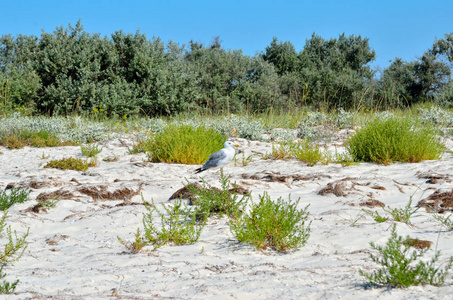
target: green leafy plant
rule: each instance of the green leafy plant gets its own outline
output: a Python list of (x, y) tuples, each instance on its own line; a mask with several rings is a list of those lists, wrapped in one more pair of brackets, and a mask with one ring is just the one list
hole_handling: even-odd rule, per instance
[(437, 130), (434, 127), (427, 124), (421, 124), (418, 120), (408, 117), (390, 117), (388, 118), (374, 118), (363, 127), (357, 130), (356, 134), (348, 139), (349, 144), (347, 150), (355, 160), (374, 162), (384, 164), (388, 164), (395, 161), (406, 162), (418, 162), (422, 160), (427, 160), (438, 159), (444, 151), (445, 147), (436, 134)]
[(225, 214), (232, 218), (234, 218), (242, 214), (243, 208), (250, 198), (248, 194), (244, 195), (240, 198), (236, 192), (236, 185), (234, 184), (232, 189), (230, 189), (230, 177), (224, 175), (222, 168), (220, 171), (220, 180), (221, 188), (219, 189), (213, 187), (208, 184), (202, 179), (203, 182), (201, 188), (199, 189), (193, 185), (189, 184), (186, 185), (191, 193), (197, 196), (196, 200), (192, 201), (192, 204), (196, 204), (199, 208), (197, 218), (205, 220), (213, 215), (223, 216)]
[(187, 125), (169, 125), (161, 134), (153, 135), (145, 144), (146, 153), (150, 161), (157, 162), (179, 163), (186, 164), (201, 164), (208, 159), (208, 156), (222, 148), (227, 138), (213, 129), (206, 129), (204, 126), (194, 127)]
[(310, 226), (311, 222), (307, 224), (308, 212), (308, 206), (301, 210), (297, 209), (300, 198), (292, 204), (291, 199), (287, 202), (280, 198), (275, 201), (271, 200), (270, 196), (265, 192), (260, 198), (259, 204), (252, 204), (249, 213), (245, 213), (236, 219), (230, 219), (230, 231), (237, 237), (240, 242), (250, 243), (258, 249), (272, 248), (278, 251), (286, 251), (303, 246), (308, 240), (310, 233)]
[(443, 216), (439, 214), (435, 213), (433, 216), (435, 220), (436, 220), (449, 231), (453, 231), (453, 219), (451, 218), (453, 215), (453, 214), (451, 214), (446, 217)]
[[(412, 224), (410, 220), (413, 215), (417, 212), (419, 208), (412, 208), (411, 203), (412, 205), (412, 195), (407, 205), (403, 208), (392, 208), (388, 206), (383, 208), (384, 211), (391, 216), (394, 221), (399, 222), (405, 223), (411, 226), (412, 226)], [(385, 216), (381, 216), (378, 212), (374, 212), (366, 210), (362, 210), (371, 216), (376, 221), (380, 223), (384, 222), (390, 219), (390, 217)]]
[(390, 218), (383, 216), (381, 216), (376, 210), (375, 212), (363, 209), (363, 211), (372, 217), (376, 222), (381, 223), (385, 222)]
[(26, 202), (29, 198), (30, 190), (26, 189), (16, 188), (13, 187), (8, 194), (7, 191), (0, 191), (0, 210), (6, 210), (16, 203), (21, 203)]
[[(4, 265), (19, 260), (22, 256), (27, 247), (26, 239), (29, 233), (29, 228), (26, 230), (28, 231), (18, 238), (16, 231), (12, 232), (11, 226), (7, 226), (6, 221), (7, 212), (5, 211), (0, 221), (0, 239), (6, 238), (7, 242), (2, 248), (4, 249), (0, 253), (0, 263), (2, 266), (0, 269), (0, 279), (3, 279), (6, 275), (3, 271)], [(0, 294), (5, 294), (14, 292), (19, 280), (12, 283), (4, 281), (0, 283)]]
[(299, 160), (308, 164), (308, 166), (314, 166), (318, 162), (325, 164), (329, 163), (326, 157), (321, 151), (317, 145), (311, 143), (309, 139), (305, 139), (302, 141), (298, 141), (293, 147), (292, 152), (295, 158)]
[[(173, 205), (169, 205), (161, 204), (165, 211), (161, 213), (155, 206), (153, 201), (152, 205), (144, 204), (148, 212), (143, 216), (144, 234), (145, 241), (146, 241), (153, 245), (154, 249), (158, 248), (166, 244), (172, 243), (176, 245), (190, 244), (197, 241), (204, 226), (205, 222), (197, 222), (196, 217), (198, 211), (192, 211), (185, 207), (184, 208), (181, 200), (176, 200)], [(153, 212), (156, 212), (160, 217), (162, 229), (158, 229), (157, 225), (154, 223)]]
[(391, 232), (391, 236), (385, 246), (378, 246), (372, 242), (370, 244), (373, 250), (377, 251), (377, 255), (370, 254), (371, 260), (381, 266), (381, 268), (371, 273), (367, 273), (359, 269), (359, 273), (367, 279), (370, 284), (391, 286), (392, 287), (408, 287), (413, 285), (428, 284), (436, 286), (440, 286), (444, 284), (445, 277), (452, 266), (452, 259), (442, 268), (436, 266), (440, 256), (440, 252), (436, 251), (434, 255), (430, 261), (426, 262), (420, 259), (426, 254), (429, 248), (419, 249), (412, 248), (409, 236), (405, 238), (397, 235), (395, 223)]
[(118, 236), (117, 237), (118, 241), (124, 246), (125, 246), (128, 251), (133, 254), (139, 253), (148, 243), (148, 242), (143, 236), (141, 233), (139, 228), (137, 228), (137, 232), (135, 233), (135, 237), (134, 241), (131, 242), (125, 241)]
[(44, 167), (45, 168), (55, 168), (65, 170), (70, 169), (68, 170), (84, 171), (88, 170), (89, 165), (88, 165), (87, 161), (84, 160), (80, 158), (76, 158), (70, 157), (68, 158), (64, 158), (57, 160), (53, 160), (47, 163)]
[(91, 143), (93, 144), (81, 145), (81, 149), (82, 155), (86, 156), (87, 157), (93, 157), (100, 153), (102, 151), (102, 147), (98, 147), (100, 146), (96, 143)]

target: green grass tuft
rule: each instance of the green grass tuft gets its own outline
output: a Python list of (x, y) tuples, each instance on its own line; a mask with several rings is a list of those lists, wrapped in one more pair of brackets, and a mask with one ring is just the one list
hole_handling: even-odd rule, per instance
[(183, 125), (179, 126), (175, 125), (169, 125), (161, 134), (157, 134), (149, 138), (145, 145), (145, 151), (150, 161), (157, 162), (177, 163), (186, 164), (201, 164), (208, 159), (209, 155), (221, 149), (227, 138), (220, 133), (212, 129), (207, 129), (202, 126), (195, 128), (191, 126)]
[(388, 164), (396, 161), (403, 162), (418, 162), (422, 160), (428, 160), (439, 159), (445, 148), (444, 144), (440, 140), (437, 135), (437, 130), (429, 124), (421, 124), (418, 120), (408, 117), (390, 117), (388, 118), (375, 118), (368, 123), (362, 128), (357, 130), (356, 134), (348, 139), (349, 143), (347, 150), (355, 160)]
[(230, 229), (240, 242), (250, 243), (258, 249), (272, 248), (278, 251), (283, 252), (298, 248), (304, 245), (308, 240), (310, 233), (310, 227), (311, 221), (307, 226), (306, 224), (309, 213), (307, 212), (308, 206), (302, 210), (298, 210), (297, 207), (300, 199), (293, 203), (291, 201), (287, 202), (280, 198), (275, 201), (271, 200), (270, 196), (266, 192), (260, 198), (260, 203), (251, 205), (250, 212), (236, 219), (230, 219)]
[(4, 211), (5, 210), (6, 210), (16, 203), (21, 203), (26, 202), (29, 198), (30, 190), (26, 189), (14, 188), (12, 188), (9, 193), (9, 194), (5, 191), (0, 191), (0, 210)]

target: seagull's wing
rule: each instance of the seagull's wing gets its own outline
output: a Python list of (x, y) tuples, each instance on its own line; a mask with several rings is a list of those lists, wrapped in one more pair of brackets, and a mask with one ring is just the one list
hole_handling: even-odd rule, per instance
[(220, 150), (210, 155), (209, 156), (209, 160), (221, 160), (227, 157), (227, 154), (225, 150), (223, 149)]

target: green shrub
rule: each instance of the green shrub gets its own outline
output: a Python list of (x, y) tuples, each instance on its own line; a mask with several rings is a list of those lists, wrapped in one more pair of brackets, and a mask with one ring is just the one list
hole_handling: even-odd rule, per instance
[(240, 242), (250, 243), (258, 249), (265, 249), (269, 247), (276, 249), (278, 251), (286, 251), (303, 246), (308, 240), (310, 233), (310, 227), (311, 221), (307, 226), (306, 224), (309, 213), (307, 212), (308, 206), (302, 210), (298, 210), (297, 207), (300, 199), (293, 203), (284, 201), (282, 198), (278, 198), (276, 202), (272, 200), (268, 194), (264, 193), (260, 198), (259, 204), (252, 204), (249, 214), (243, 214), (240, 218), (230, 220), (230, 229)]
[(418, 120), (414, 120), (408, 117), (391, 117), (383, 119), (376, 118), (372, 120), (362, 128), (357, 130), (356, 134), (348, 139), (349, 144), (346, 149), (356, 160), (388, 164), (395, 161), (406, 162), (418, 162), (422, 160), (427, 160), (438, 159), (444, 151), (444, 145), (437, 136), (435, 128), (427, 124), (421, 124)]
[(81, 158), (76, 158), (71, 157), (67, 158), (63, 158), (59, 160), (53, 160), (47, 163), (44, 167), (45, 168), (55, 168), (65, 170), (70, 169), (68, 170), (84, 171), (88, 170), (89, 163)]
[(198, 205), (200, 209), (199, 209), (197, 217), (199, 219), (205, 220), (213, 215), (223, 216), (224, 213), (231, 218), (235, 218), (242, 214), (243, 208), (250, 198), (249, 194), (244, 195), (240, 200), (236, 192), (236, 187), (230, 190), (230, 177), (225, 177), (222, 170), (220, 170), (220, 178), (221, 188), (219, 189), (209, 186), (204, 180), (200, 189), (195, 186), (190, 184), (186, 185), (191, 193), (197, 196), (197, 199), (191, 203)]
[(385, 246), (378, 246), (371, 242), (371, 247), (378, 252), (378, 255), (370, 254), (372, 261), (380, 265), (380, 269), (369, 274), (365, 273), (362, 269), (358, 272), (367, 279), (370, 284), (383, 285), (394, 287), (406, 287), (414, 285), (427, 284), (438, 286), (443, 285), (446, 276), (452, 265), (451, 259), (443, 269), (435, 266), (440, 256), (440, 252), (436, 251), (433, 257), (430, 261), (426, 262), (419, 260), (429, 249), (429, 247), (420, 250), (412, 248), (409, 236), (405, 238), (397, 235), (396, 230), (396, 224), (392, 229), (391, 236)]
[(226, 141), (226, 137), (212, 129), (207, 129), (201, 126), (195, 128), (191, 126), (183, 125), (169, 125), (161, 134), (153, 135), (145, 144), (145, 151), (150, 161), (157, 162), (177, 163), (188, 164), (201, 164), (208, 159), (209, 155), (221, 149)]
[[(144, 236), (147, 243), (151, 243), (155, 249), (169, 243), (172, 243), (176, 245), (191, 244), (197, 241), (204, 226), (204, 222), (200, 223), (196, 221), (197, 211), (190, 211), (187, 207), (183, 207), (181, 200), (176, 200), (173, 206), (162, 204), (165, 212), (159, 211), (154, 204), (150, 205), (145, 204), (148, 213), (143, 216), (144, 232)], [(157, 228), (152, 215), (153, 211), (157, 213), (160, 217), (162, 226), (160, 230)]]
[[(7, 212), (5, 212), (0, 220), (0, 239), (3, 239), (6, 230), (7, 243), (3, 247), (3, 249), (0, 253), (0, 264), (2, 265), (0, 269), (0, 279), (3, 279), (6, 275), (3, 271), (4, 266), (9, 263), (19, 260), (23, 254), (27, 247), (26, 239), (29, 233), (29, 227), (26, 233), (19, 238), (15, 230), (13, 235), (13, 233), (10, 226), (7, 227), (6, 220)], [(6, 281), (0, 282), (0, 294), (6, 294), (14, 292), (19, 280), (12, 283)]]
[(14, 188), (13, 187), (8, 195), (6, 191), (0, 191), (0, 210), (4, 211), (5, 210), (6, 210), (16, 203), (22, 203), (27, 201), (30, 193), (30, 190), (26, 189)]
[(317, 145), (311, 143), (309, 139), (305, 139), (301, 141), (294, 142), (290, 140), (280, 142), (278, 147), (272, 145), (272, 151), (271, 156), (275, 159), (284, 159), (295, 158), (299, 160), (308, 164), (308, 166), (314, 166), (318, 161), (324, 164), (328, 164), (328, 158), (322, 152)]
[(102, 147), (100, 148), (99, 149), (99, 145), (95, 143), (91, 144), (85, 145), (81, 145), (81, 149), (82, 155), (86, 156), (87, 157), (93, 157), (100, 153), (102, 151)]

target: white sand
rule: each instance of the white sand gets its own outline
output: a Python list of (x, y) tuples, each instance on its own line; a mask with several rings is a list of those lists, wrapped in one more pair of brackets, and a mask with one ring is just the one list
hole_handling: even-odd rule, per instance
[[(98, 156), (100, 165), (83, 172), (42, 168), (49, 160), (81, 155), (80, 147), (26, 148), (13, 151), (0, 146), (0, 189), (11, 183), (28, 187), (32, 181), (46, 183), (41, 188), (33, 189), (28, 202), (15, 205), (9, 209), (7, 223), (20, 234), (29, 227), (28, 248), (20, 260), (5, 267), (8, 281), (20, 280), (14, 295), (5, 295), (6, 299), (50, 298), (55, 299), (271, 299), (370, 299), (378, 297), (382, 299), (450, 299), (453, 292), (453, 272), (449, 274), (444, 287), (420, 286), (404, 289), (367, 288), (366, 281), (358, 272), (359, 268), (372, 272), (376, 267), (369, 258), (371, 240), (381, 245), (389, 239), (392, 222), (376, 223), (370, 216), (363, 213), (360, 203), (371, 198), (381, 201), (393, 208), (403, 208), (413, 196), (413, 206), (439, 188), (452, 189), (452, 183), (447, 180), (436, 184), (425, 183), (426, 179), (416, 177), (418, 172), (444, 174), (453, 177), (453, 156), (447, 151), (441, 160), (409, 164), (396, 163), (388, 166), (367, 163), (346, 167), (336, 164), (310, 166), (295, 160), (262, 160), (257, 155), (249, 165), (231, 163), (223, 169), (239, 185), (251, 189), (254, 201), (266, 190), (273, 198), (301, 198), (300, 208), (310, 204), (311, 235), (306, 245), (300, 249), (286, 254), (279, 254), (271, 251), (259, 252), (249, 245), (238, 243), (229, 230), (227, 219), (211, 218), (197, 243), (184, 246), (165, 246), (154, 251), (149, 245), (146, 251), (136, 254), (125, 253), (126, 248), (117, 241), (117, 236), (130, 241), (138, 228), (143, 228), (142, 217), (146, 210), (143, 205), (115, 206), (125, 201), (119, 200), (95, 200), (76, 191), (79, 187), (107, 186), (110, 192), (125, 186), (134, 190), (141, 187), (145, 200), (166, 203), (171, 195), (182, 186), (185, 178), (191, 182), (200, 180), (193, 172), (198, 166), (144, 162), (145, 154), (129, 155), (123, 142), (116, 139), (103, 144), (104, 149)], [(414, 229), (403, 223), (397, 223), (398, 234), (435, 242), (428, 254), (433, 255), (436, 246), (442, 253), (440, 261), (447, 261), (453, 254), (453, 232), (446, 232), (424, 209), (420, 209), (413, 218)], [(42, 192), (50, 192), (63, 188), (74, 195), (69, 199), (59, 200), (56, 206), (45, 212), (35, 213), (26, 210), (37, 204), (36, 197)], [(283, 175), (317, 176), (307, 180), (288, 180), (284, 182), (250, 179), (253, 174), (264, 175), (266, 171), (279, 172)], [(326, 184), (350, 177), (345, 181), (346, 197), (317, 194)], [(247, 156), (254, 152), (271, 152), (271, 144), (235, 139)], [(200, 174), (208, 183), (218, 186), (219, 171), (207, 171)], [(103, 158), (116, 154), (120, 159), (116, 162), (103, 162)], [(142, 203), (138, 194), (131, 199), (132, 203)], [(39, 158), (44, 154), (51, 156), (47, 159)], [(373, 208), (381, 213), (385, 214), (381, 208)], [(241, 162), (241, 153), (236, 156)]]

